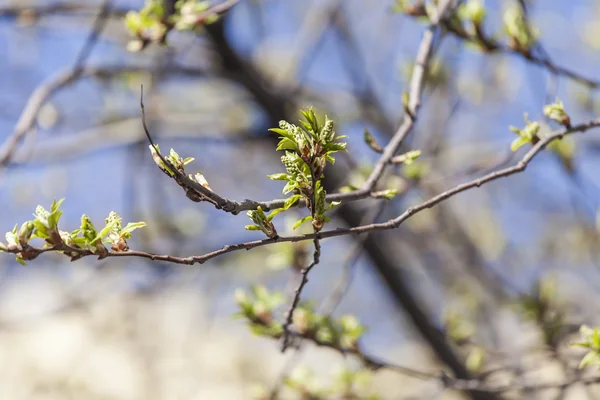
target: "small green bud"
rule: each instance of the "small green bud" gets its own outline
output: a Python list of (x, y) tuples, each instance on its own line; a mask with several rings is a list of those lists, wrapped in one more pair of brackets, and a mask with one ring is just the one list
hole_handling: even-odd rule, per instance
[(511, 150), (514, 151), (526, 144), (531, 143), (536, 143), (539, 139), (538, 134), (541, 127), (539, 123), (536, 121), (533, 122), (529, 121), (527, 114), (525, 114), (525, 118), (526, 126), (521, 129), (512, 126), (508, 128), (519, 136), (519, 137), (511, 143)]
[(90, 218), (85, 214), (83, 214), (81, 218), (81, 231), (84, 238), (89, 241), (93, 241), (97, 236), (97, 231), (92, 222)]
[(5, 238), (9, 247), (18, 245), (18, 234), (17, 236), (18, 228), (18, 224), (16, 224), (13, 229), (12, 231), (8, 232), (5, 234)]
[(295, 328), (300, 334), (304, 334), (308, 332), (311, 326), (311, 313), (307, 310), (303, 308), (295, 308), (292, 318), (292, 321)]
[(565, 111), (563, 103), (558, 98), (556, 103), (544, 106), (544, 114), (549, 118), (570, 129), (571, 124), (570, 117)]
[(382, 153), (383, 152), (383, 148), (377, 143), (375, 139), (370, 132), (366, 129), (364, 131), (364, 140), (367, 145), (376, 152), (378, 153)]
[(19, 243), (23, 246), (27, 245), (34, 231), (35, 227), (32, 221), (28, 221), (24, 223), (23, 224), (18, 233), (18, 237)]
[(421, 156), (421, 150), (413, 150), (406, 153), (396, 156), (391, 159), (391, 163), (397, 164), (402, 163), (406, 165), (412, 164), (415, 160)]
[[(251, 210), (247, 212), (248, 217), (252, 220), (261, 231), (270, 238), (274, 238), (278, 236), (277, 232), (272, 222), (268, 218), (260, 206), (255, 210)], [(245, 229), (252, 230), (256, 229), (248, 229), (248, 227)]]
[(327, 119), (321, 131), (321, 135), (320, 136), (322, 141), (326, 143), (330, 142), (334, 139), (335, 135), (334, 125), (334, 121)]
[(236, 289), (234, 293), (234, 298), (237, 304), (241, 306), (249, 303), (251, 301), (250, 300), (247, 294), (243, 289), (237, 288)]
[(486, 14), (484, 7), (479, 0), (470, 0), (460, 5), (457, 12), (460, 19), (463, 20), (472, 21), (473, 24), (477, 26), (482, 24)]

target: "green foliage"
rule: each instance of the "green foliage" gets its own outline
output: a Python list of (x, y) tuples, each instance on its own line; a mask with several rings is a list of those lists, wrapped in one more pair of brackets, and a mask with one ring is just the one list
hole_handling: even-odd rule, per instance
[(356, 349), (358, 345), (358, 341), (366, 329), (354, 316), (348, 315), (343, 316), (337, 320), (332, 319), (331, 317), (315, 313), (312, 307), (308, 304), (304, 303), (299, 306), (294, 312), (293, 317), (293, 326), (301, 335), (313, 338), (322, 343), (330, 345), (335, 348), (347, 350)]
[(539, 139), (538, 135), (540, 128), (539, 122), (535, 121), (533, 122), (529, 121), (527, 113), (525, 113), (524, 117), (526, 125), (524, 128), (520, 129), (510, 125), (510, 130), (517, 134), (518, 136), (511, 144), (511, 149), (513, 152), (517, 150), (524, 145), (537, 142)]
[[(487, 52), (494, 51), (500, 48), (499, 40), (495, 36), (486, 35), (484, 28), (486, 11), (483, 0), (467, 0), (460, 3), (453, 14), (447, 15), (445, 23), (449, 30), (468, 42), (468, 46)], [(520, 5), (515, 1), (511, 1), (503, 13), (503, 31), (506, 36), (510, 48), (525, 55), (530, 55), (532, 48), (538, 43), (538, 31), (530, 26)], [(393, 10), (415, 17), (425, 22), (430, 22), (431, 17), (435, 14), (439, 1), (424, 1), (396, 0)]]
[[(18, 231), (18, 224), (16, 224), (12, 231), (6, 233), (5, 236), (7, 243), (6, 245), (2, 244), (2, 251), (9, 251), (13, 248), (20, 246), (20, 241)], [(22, 265), (26, 265), (21, 253), (16, 254), (16, 261)]]
[(471, 372), (475, 374), (481, 372), (486, 357), (486, 353), (484, 349), (478, 346), (474, 346), (470, 351), (465, 362), (466, 368)]
[(337, 329), (340, 337), (339, 342), (342, 348), (356, 348), (358, 344), (358, 341), (360, 338), (367, 330), (366, 326), (362, 325), (356, 317), (352, 315), (344, 315), (337, 320), (338, 327)]
[(475, 328), (472, 322), (466, 318), (464, 313), (453, 310), (447, 310), (444, 314), (445, 334), (455, 342), (459, 344), (463, 343), (471, 338), (475, 332)]
[(175, 29), (182, 31), (190, 30), (194, 30), (204, 24), (210, 24), (218, 20), (218, 14), (208, 12), (211, 6), (210, 1), (186, 0), (179, 0), (176, 4), (176, 13), (173, 17), (173, 21), (175, 25)]
[(162, 0), (147, 0), (144, 7), (138, 12), (134, 11), (129, 11), (126, 15), (124, 21), (126, 27), (132, 36), (137, 39), (129, 43), (128, 50), (133, 51), (139, 51), (144, 47), (143, 41), (158, 42), (164, 42), (168, 29), (164, 20), (165, 12)]
[(504, 30), (509, 39), (509, 44), (514, 50), (525, 53), (529, 53), (532, 48), (537, 44), (537, 34), (527, 23), (522, 7), (515, 2), (511, 2), (508, 7), (504, 10), (503, 21)]
[[(169, 154), (164, 157), (171, 165), (184, 174), (184, 166), (185, 166), (195, 160), (193, 157), (182, 158), (174, 149), (171, 149)], [(160, 169), (168, 175), (172, 177), (174, 176), (174, 172), (171, 169), (161, 158), (159, 154), (160, 150), (159, 146), (157, 144), (155, 149), (154, 145), (149, 145), (149, 148), (154, 161)]]
[(18, 223), (11, 232), (6, 233), (5, 237), (8, 245), (0, 247), (0, 251), (9, 251), (13, 252), (18, 248), (23, 250), (16, 253), (16, 261), (23, 265), (26, 265), (25, 260), (30, 260), (37, 257), (37, 253), (27, 250), (31, 239), (39, 238), (45, 240), (48, 247), (62, 242), (60, 233), (58, 229), (58, 223), (63, 212), (60, 207), (64, 199), (58, 201), (54, 200), (51, 205), (50, 211), (39, 205), (36, 208), (33, 220), (24, 222), (18, 230)]
[(563, 103), (558, 98), (555, 103), (544, 106), (543, 113), (549, 118), (568, 128), (571, 124), (570, 118), (566, 111), (565, 111)]
[(25, 261), (36, 258), (41, 252), (40, 248), (32, 247), (29, 242), (33, 239), (42, 239), (44, 243), (43, 249), (51, 248), (68, 256), (73, 260), (79, 258), (87, 252), (103, 257), (107, 255), (108, 251), (103, 243), (113, 244), (112, 249), (118, 252), (128, 250), (126, 239), (131, 238), (131, 231), (146, 226), (145, 222), (128, 223), (125, 227), (122, 226), (121, 217), (113, 211), (107, 217), (105, 226), (101, 230), (97, 229), (87, 215), (82, 215), (80, 227), (72, 232), (63, 231), (59, 229), (59, 221), (63, 211), (59, 208), (65, 199), (52, 202), (49, 212), (42, 206), (36, 206), (33, 220), (24, 222), (20, 228), (16, 224), (13, 230), (5, 235), (7, 243), (0, 243), (0, 251), (15, 253), (17, 262), (25, 265)]
[(81, 218), (81, 223), (80, 230), (81, 234), (85, 240), (86, 247), (93, 253), (97, 253), (101, 254), (106, 253), (106, 250), (102, 244), (102, 237), (109, 233), (107, 232), (113, 227), (107, 226), (102, 231), (98, 232), (91, 220), (86, 214), (83, 214)]
[(235, 299), (239, 307), (239, 311), (234, 317), (247, 319), (250, 325), (250, 328), (253, 333), (260, 336), (279, 337), (283, 334), (282, 324), (274, 321), (274, 313), (279, 306), (283, 304), (284, 296), (279, 292), (271, 292), (263, 286), (252, 286), (250, 295), (241, 289), (237, 289), (235, 293)]
[[(175, 179), (179, 185), (185, 189), (187, 197), (195, 201), (202, 201), (203, 197), (196, 190), (191, 190), (180, 182), (177, 172), (185, 175), (185, 171), (184, 167), (196, 160), (192, 157), (183, 158), (172, 148), (167, 156), (161, 156), (162, 154), (158, 145), (150, 145), (149, 147), (153, 160), (160, 170), (170, 177)], [(188, 178), (193, 181), (212, 191), (212, 189), (205, 178), (201, 173), (197, 173), (193, 174), (188, 174)]]
[(62, 199), (58, 201), (54, 200), (51, 205), (49, 212), (40, 205), (36, 206), (36, 211), (34, 215), (35, 219), (33, 221), (36, 231), (37, 231), (36, 236), (44, 239), (50, 237), (51, 232), (57, 230), (58, 222), (63, 212), (60, 207), (65, 199)]
[(285, 380), (285, 386), (298, 394), (301, 398), (310, 399), (355, 399), (376, 400), (380, 398), (378, 395), (370, 392), (371, 380), (371, 372), (366, 369), (357, 369), (355, 370), (344, 368), (337, 372), (331, 386), (326, 387), (319, 384), (314, 373), (311, 369), (304, 367), (300, 367), (293, 370), (291, 374)]
[(126, 239), (131, 238), (131, 233), (133, 230), (147, 226), (145, 222), (128, 223), (124, 228), (122, 225), (122, 219), (115, 211), (111, 211), (105, 221), (107, 226), (103, 230), (108, 230), (106, 242), (113, 245), (112, 249), (116, 251), (124, 251), (128, 249)]
[(306, 110), (300, 110), (305, 120), (300, 120), (300, 126), (292, 125), (286, 121), (280, 121), (279, 128), (272, 128), (269, 130), (280, 135), (280, 140), (277, 150), (291, 150), (306, 164), (312, 167), (315, 176), (320, 177), (324, 170), (326, 162), (334, 163), (334, 158), (330, 155), (339, 151), (346, 151), (346, 143), (338, 142), (341, 139), (346, 138), (346, 136), (336, 136), (334, 122), (326, 117), (324, 123), (320, 123), (312, 108)]
[[(174, 176), (174, 172), (171, 169), (161, 158), (159, 154), (160, 153), (160, 149), (158, 145), (154, 146), (149, 144), (149, 148), (153, 159), (156, 164), (163, 172), (172, 177)], [(167, 159), (166, 156), (165, 159)]]
[[(322, 344), (344, 351), (352, 351), (357, 349), (359, 340), (366, 330), (365, 326), (360, 323), (357, 318), (351, 315), (345, 315), (337, 319), (316, 313), (311, 305), (307, 303), (301, 303), (294, 311), (292, 318), (292, 327), (295, 332), (303, 337), (315, 340)], [(253, 332), (259, 335), (279, 338), (283, 332), (282, 325), (274, 320), (274, 314), (283, 302), (284, 296), (279, 292), (271, 292), (263, 286), (254, 286), (249, 294), (240, 289), (236, 290), (235, 297), (240, 311), (235, 316), (247, 319)]]
[(582, 341), (578, 342), (572, 343), (573, 346), (583, 347), (589, 350), (587, 354), (584, 356), (579, 365), (580, 369), (590, 365), (600, 365), (600, 332), (598, 327), (592, 328), (586, 325), (582, 325), (580, 328), (580, 333), (582, 337)]
[(326, 396), (327, 392), (317, 381), (314, 371), (306, 367), (299, 367), (294, 369), (290, 375), (285, 379), (284, 383), (286, 387), (299, 394), (301, 398), (316, 399), (320, 399)]
[(377, 143), (375, 139), (370, 132), (366, 129), (364, 131), (364, 140), (365, 142), (370, 148), (379, 153), (383, 152), (383, 148)]
[[(545, 136), (540, 132), (541, 126), (539, 122), (535, 121), (529, 121), (527, 113), (524, 113), (525, 124), (526, 123), (525, 127), (520, 129), (513, 126), (509, 127), (511, 131), (515, 132), (518, 136), (511, 144), (511, 150), (516, 151), (521, 147), (529, 143), (534, 144)], [(569, 138), (558, 140), (554, 140), (548, 145), (548, 149), (556, 153), (565, 167), (571, 172), (573, 169), (573, 161), (575, 149), (574, 142)], [(551, 119), (568, 128), (572, 125), (570, 119), (561, 100), (557, 99), (555, 103), (544, 106), (543, 111), (546, 116)]]
[(387, 189), (382, 191), (381, 191), (378, 193), (379, 197), (382, 197), (388, 200), (391, 200), (395, 198), (398, 194), (398, 190), (394, 189)]
[(424, 162), (414, 161), (410, 163), (405, 163), (403, 169), (403, 175), (408, 179), (417, 181), (422, 179), (428, 174), (430, 170), (430, 165)]
[(299, 126), (291, 124), (286, 121), (280, 121), (279, 128), (272, 128), (271, 131), (280, 135), (280, 140), (276, 150), (285, 150), (285, 154), (280, 158), (287, 172), (268, 175), (271, 180), (281, 180), (287, 182), (282, 190), (284, 194), (293, 193), (285, 202), (284, 207), (272, 211), (267, 217), (262, 210), (254, 210), (247, 213), (255, 225), (249, 225), (245, 229), (262, 231), (269, 237), (276, 237), (276, 231), (271, 221), (275, 215), (287, 210), (302, 199), (311, 211), (311, 215), (301, 219), (294, 225), (294, 229), (310, 220), (315, 230), (320, 231), (329, 218), (324, 214), (340, 202), (326, 203), (326, 192), (322, 185), (322, 179), (327, 163), (333, 164), (335, 160), (333, 154), (340, 151), (346, 151), (346, 143), (339, 141), (346, 136), (337, 136), (334, 127), (334, 122), (326, 117), (322, 124), (311, 107), (307, 110), (300, 110), (304, 119), (299, 121)]
[(392, 161), (395, 163), (401, 163), (407, 165), (413, 164), (421, 155), (422, 154), (421, 150), (412, 150), (398, 156), (393, 157)]
[[(469, 0), (459, 5), (456, 13), (459, 19), (464, 22), (469, 22), (469, 27), (478, 28), (482, 25), (485, 18), (486, 14), (485, 8), (480, 0)], [(471, 33), (475, 33), (475, 29), (470, 29)]]
[(175, 5), (175, 13), (172, 15), (166, 15), (165, 9), (162, 0), (146, 0), (144, 7), (139, 11), (129, 11), (126, 15), (124, 21), (126, 27), (130, 34), (136, 38), (128, 44), (128, 50), (133, 51), (138, 51), (142, 50), (148, 42), (164, 44), (166, 41), (166, 36), (171, 29), (175, 29), (179, 31), (195, 31), (206, 25), (214, 22), (219, 19), (217, 14), (210, 11), (211, 5), (210, 1), (188, 0), (178, 0)]
[(276, 229), (271, 221), (276, 214), (272, 213), (267, 217), (264, 212), (260, 206), (255, 210), (251, 210), (246, 213), (255, 224), (256, 225), (247, 225), (244, 229), (251, 230), (259, 230), (261, 231), (270, 238), (277, 238), (277, 233)]
[(416, 17), (424, 19), (428, 19), (427, 11), (423, 2), (422, 1), (400, 0), (396, 0), (393, 6), (392, 10), (396, 12), (402, 13)]

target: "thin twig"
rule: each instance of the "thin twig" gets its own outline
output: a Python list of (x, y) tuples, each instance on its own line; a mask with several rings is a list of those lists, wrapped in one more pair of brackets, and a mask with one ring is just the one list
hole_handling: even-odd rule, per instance
[(29, 99), (12, 133), (4, 143), (0, 151), (0, 167), (6, 166), (12, 159), (16, 148), (19, 143), (34, 127), (37, 116), (47, 99), (56, 90), (72, 82), (80, 76), (84, 71), (85, 64), (97, 42), (100, 35), (104, 27), (111, 8), (111, 0), (105, 0), (95, 20), (91, 31), (83, 47), (78, 54), (72, 67), (67, 71), (61, 74), (57, 77), (37, 87)]
[(269, 400), (275, 400), (277, 399), (283, 385), (284, 385), (287, 378), (291, 373), (294, 368), (299, 362), (301, 359), (304, 348), (299, 346), (291, 356), (286, 362), (275, 381), (270, 391)]
[(321, 250), (320, 240), (318, 235), (319, 229), (315, 224), (317, 197), (317, 184), (319, 181), (318, 176), (315, 174), (313, 165), (314, 157), (312, 157), (308, 164), (310, 170), (312, 191), (310, 208), (311, 212), (314, 236), (313, 241), (314, 248), (313, 259), (311, 263), (300, 271), (300, 282), (296, 288), (292, 302), (287, 312), (284, 324), (282, 325), (283, 331), (282, 352), (285, 352), (289, 345), (289, 328), (292, 323), (293, 315), (294, 311), (298, 305), (300, 300), (302, 290), (308, 281), (308, 274), (314, 266), (318, 264), (320, 260)]
[[(410, 377), (423, 380), (435, 379), (441, 376), (437, 373), (427, 372), (391, 363), (366, 354), (358, 347), (341, 347), (333, 342), (320, 340), (311, 332), (302, 333), (291, 330), (287, 334), (297, 339), (307, 341), (319, 347), (327, 348), (335, 351), (343, 355), (351, 355), (356, 357), (367, 367), (373, 370), (386, 369), (391, 370)], [(262, 319), (257, 318), (249, 322), (267, 327), (270, 327), (270, 324), (265, 323)], [(274, 339), (280, 339), (284, 333), (277, 333), (270, 336)]]
[[(27, 103), (17, 124), (14, 132), (25, 132), (18, 134), (22, 137), (28, 134), (33, 126), (38, 115), (43, 106), (55, 93), (73, 83), (78, 79), (92, 77), (103, 79), (121, 74), (144, 71), (152, 72), (157, 68), (147, 65), (116, 65), (100, 65), (94, 66), (86, 65), (82, 66), (81, 70), (77, 71), (70, 67), (62, 71), (48, 79), (36, 88)], [(17, 154), (16, 147), (19, 138), (15, 136), (7, 139), (0, 151), (5, 157), (8, 154), (9, 159), (4, 160), (4, 164), (0, 163), (0, 167), (13, 163)], [(177, 65), (169, 65), (166, 72), (174, 74), (178, 74), (186, 76), (199, 76), (204, 75), (206, 71), (198, 68), (193, 68)]]
[[(44, 4), (28, 5), (22, 3), (0, 7), (0, 17), (18, 17), (25, 14), (37, 18), (51, 15), (70, 14), (76, 14), (85, 17), (89, 16), (90, 14), (97, 15), (97, 4), (87, 4), (83, 2), (58, 2), (50, 4)], [(114, 7), (111, 10), (110, 15), (116, 17), (123, 17), (130, 9)]]
[(164, 157), (155, 143), (149, 131), (146, 121), (146, 117), (143, 96), (143, 86), (142, 84), (140, 95), (140, 105), (142, 117), (142, 126), (149, 142), (164, 165), (168, 167), (171, 172), (170, 176), (175, 179), (178, 184), (185, 190), (189, 198), (199, 201), (207, 201), (213, 204), (217, 208), (237, 215), (238, 202), (232, 201), (217, 194), (210, 189), (192, 179), (173, 165)]
[(600, 383), (600, 376), (592, 376), (594, 377), (575, 378), (561, 382), (555, 382), (531, 384), (523, 383), (512, 383), (501, 386), (489, 386), (482, 382), (477, 380), (452, 380), (451, 377), (448, 381), (450, 386), (446, 386), (453, 389), (465, 391), (481, 391), (491, 393), (502, 393), (514, 391), (520, 391), (533, 392), (545, 390), (558, 389), (566, 388), (575, 384), (592, 385)]
[[(321, 341), (310, 332), (304, 333), (290, 331), (289, 335), (312, 343), (317, 346), (333, 350), (343, 355), (350, 355), (359, 359), (363, 365), (375, 371), (380, 370), (389, 370), (411, 378), (427, 381), (436, 380), (446, 389), (451, 389), (469, 392), (501, 393), (517, 391), (533, 392), (554, 389), (562, 389), (576, 384), (591, 385), (600, 383), (600, 376), (586, 377), (575, 377), (562, 382), (532, 383), (513, 382), (497, 386), (486, 382), (483, 378), (471, 379), (458, 379), (442, 371), (432, 372), (401, 366), (364, 353), (358, 346), (345, 348), (329, 341)], [(263, 321), (258, 319), (250, 321), (258, 325), (270, 326)], [(273, 334), (272, 338), (279, 339), (283, 334)], [(483, 375), (489, 377), (491, 373)]]
[(399, 150), (406, 137), (413, 127), (421, 104), (421, 99), (426, 73), (431, 57), (435, 33), (438, 26), (449, 7), (451, 2), (450, 0), (446, 0), (441, 2), (438, 8), (437, 14), (431, 21), (431, 25), (424, 33), (418, 50), (410, 83), (409, 102), (406, 113), (401, 124), (388, 144), (384, 149), (382, 155), (378, 161), (363, 187), (357, 191), (356, 195), (361, 196), (366, 196), (373, 190), (383, 174), (390, 161)]
[[(553, 74), (567, 77), (582, 84), (594, 89), (600, 87), (600, 81), (585, 77), (567, 68), (554, 64), (548, 56), (540, 57), (536, 56), (529, 51), (525, 51), (521, 49), (515, 49), (507, 45), (486, 37), (474, 35), (469, 33), (463, 29), (458, 29), (454, 24), (442, 22), (446, 31), (451, 33), (461, 39), (477, 45), (482, 45), (486, 53), (504, 53), (518, 56), (533, 64), (546, 68)], [(483, 35), (480, 31), (479, 35)]]

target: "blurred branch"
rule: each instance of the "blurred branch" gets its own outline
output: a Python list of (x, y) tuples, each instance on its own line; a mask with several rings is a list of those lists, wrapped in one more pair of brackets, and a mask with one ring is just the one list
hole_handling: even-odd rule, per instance
[[(88, 4), (85, 2), (55, 2), (57, 3), (48, 4), (28, 5), (18, 4), (0, 7), (0, 17), (17, 17), (24, 15), (38, 17), (59, 14), (84, 13), (85, 14), (91, 13), (95, 14), (98, 5)], [(111, 8), (110, 15), (123, 16), (129, 10), (115, 8)]]
[[(343, 355), (351, 355), (359, 359), (364, 366), (372, 370), (388, 370), (409, 377), (422, 380), (436, 380), (446, 389), (450, 389), (469, 392), (477, 392), (483, 394), (497, 394), (516, 391), (533, 392), (554, 389), (563, 389), (576, 384), (591, 385), (600, 383), (600, 376), (584, 377), (578, 376), (562, 382), (534, 383), (512, 382), (502, 385), (496, 385), (486, 382), (484, 378), (502, 370), (494, 370), (489, 373), (484, 373), (481, 378), (469, 379), (454, 378), (443, 371), (437, 373), (424, 371), (399, 365), (385, 361), (367, 354), (358, 346), (350, 347), (342, 347), (332, 342), (321, 340), (311, 333), (289, 332), (295, 338), (308, 341), (317, 346), (333, 350)], [(270, 324), (259, 318), (250, 321), (254, 324), (270, 328)], [(268, 336), (278, 340), (282, 334), (274, 333)]]
[(57, 77), (48, 81), (37, 88), (29, 99), (13, 132), (3, 144), (0, 150), (0, 167), (6, 166), (11, 160), (14, 154), (16, 148), (23, 137), (34, 128), (36, 119), (39, 112), (48, 97), (52, 95), (54, 91), (72, 82), (80, 76), (84, 71), (85, 64), (97, 42), (100, 35), (104, 27), (110, 11), (111, 4), (111, 0), (104, 0), (99, 13), (97, 16), (92, 29), (83, 47), (78, 54), (72, 67)]
[[(487, 37), (483, 36), (482, 32), (471, 34), (464, 30), (447, 21), (443, 21), (444, 29), (459, 38), (472, 44), (483, 47), (484, 53), (504, 53), (516, 55), (524, 59), (533, 64), (546, 68), (553, 74), (567, 77), (591, 88), (596, 88), (600, 87), (600, 81), (585, 77), (567, 68), (554, 64), (547, 54), (543, 57), (536, 56), (530, 51), (526, 51), (522, 49), (516, 49)], [(421, 15), (413, 15), (416, 17)], [(545, 53), (542, 47), (542, 52)]]
[[(38, 115), (43, 106), (56, 92), (70, 85), (79, 79), (86, 77), (96, 77), (100, 79), (105, 79), (117, 75), (135, 72), (152, 72), (156, 67), (141, 65), (108, 65), (104, 66), (82, 66), (78, 71), (71, 68), (65, 70), (50, 78), (35, 89), (33, 93), (30, 97), (12, 134), (5, 142), (0, 150), (0, 167), (4, 167), (11, 163), (15, 154), (20, 139), (27, 135), (34, 127)], [(200, 69), (171, 65), (164, 70), (168, 73), (195, 76), (203, 75), (206, 72)]]
[[(439, 378), (438, 374), (427, 372), (405, 367), (384, 361), (368, 355), (363, 352), (358, 346), (354, 347), (342, 347), (333, 343), (319, 339), (313, 334), (309, 332), (302, 333), (290, 330), (289, 335), (296, 339), (306, 340), (317, 346), (332, 349), (344, 355), (351, 355), (356, 357), (367, 367), (373, 370), (386, 369), (397, 372), (406, 376), (425, 380)], [(257, 317), (256, 319), (251, 321), (254, 324), (263, 326), (269, 328), (270, 324)], [(275, 333), (268, 335), (275, 339), (280, 339), (283, 333)]]
[(284, 385), (286, 380), (301, 359), (302, 355), (303, 348), (299, 346), (293, 350), (296, 350), (286, 362), (278, 375), (269, 392), (268, 400), (274, 400), (278, 399), (279, 394), (283, 385)]
[[(41, 141), (36, 148), (26, 152), (23, 147), (19, 147), (8, 168), (17, 168), (27, 165), (42, 164), (46, 166), (67, 161), (80, 159), (108, 148), (134, 145), (141, 140), (147, 153), (147, 140), (143, 132), (139, 132), (139, 116), (132, 117), (124, 115), (63, 137)], [(237, 147), (268, 140), (265, 136), (255, 135), (248, 135), (246, 129), (238, 129), (227, 132), (225, 136), (210, 135), (198, 137), (197, 132), (178, 132), (167, 135), (170, 140), (182, 140), (193, 139), (195, 142), (208, 145)], [(183, 124), (183, 126), (196, 129), (199, 125), (193, 126), (185, 122), (180, 122), (180, 117), (175, 113), (164, 114), (158, 111), (155, 115), (164, 123)], [(209, 125), (200, 123), (200, 127)], [(220, 128), (221, 124), (215, 124)], [(34, 137), (31, 134), (28, 138)]]

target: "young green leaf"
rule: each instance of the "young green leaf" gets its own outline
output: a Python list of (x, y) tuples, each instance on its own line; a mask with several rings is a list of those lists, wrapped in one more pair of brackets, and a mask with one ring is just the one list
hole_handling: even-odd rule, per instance
[(142, 228), (147, 226), (146, 222), (141, 221), (139, 222), (131, 222), (126, 225), (120, 232), (123, 237), (129, 238), (132, 231), (136, 229)]
[(562, 102), (557, 98), (555, 103), (544, 106), (543, 113), (549, 118), (568, 128), (571, 126), (571, 121), (569, 116), (565, 110)]
[(294, 224), (293, 227), (294, 231), (296, 229), (304, 223), (310, 221), (312, 221), (312, 216), (309, 215), (301, 219)]

